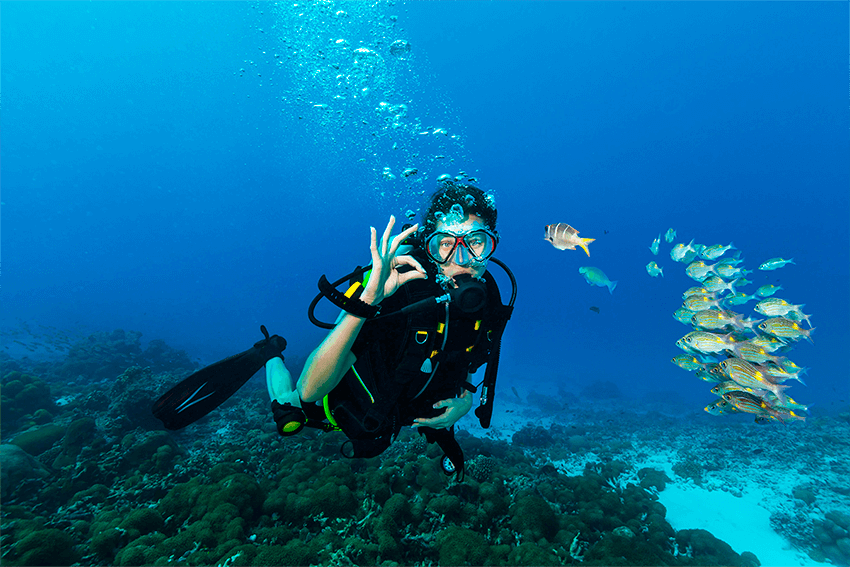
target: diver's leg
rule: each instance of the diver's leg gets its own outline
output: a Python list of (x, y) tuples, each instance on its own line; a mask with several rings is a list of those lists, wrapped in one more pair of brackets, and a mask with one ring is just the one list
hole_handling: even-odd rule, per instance
[(301, 407), (301, 402), (297, 391), (294, 387), (292, 376), (284, 364), (284, 361), (279, 357), (274, 357), (265, 364), (267, 383), (267, 388), (272, 401), (277, 401), (282, 405), (289, 403), (297, 407)]
[(296, 434), (303, 428), (306, 418), (301, 406), (301, 400), (297, 391), (294, 386), (291, 375), (280, 357), (274, 357), (266, 363), (267, 388), (272, 402), (272, 409), (278, 432), (284, 436)]

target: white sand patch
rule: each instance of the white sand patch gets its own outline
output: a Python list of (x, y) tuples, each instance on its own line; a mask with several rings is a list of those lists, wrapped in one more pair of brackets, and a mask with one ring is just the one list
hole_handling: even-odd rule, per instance
[(770, 513), (758, 504), (756, 491), (738, 498), (724, 491), (711, 491), (692, 485), (680, 483), (668, 485), (659, 495), (660, 502), (667, 508), (666, 520), (677, 530), (688, 529), (703, 529), (727, 543), (738, 553), (749, 551), (757, 556), (763, 567), (826, 565), (830, 564), (816, 562), (802, 552), (793, 548), (790, 544), (771, 529), (769, 521)]

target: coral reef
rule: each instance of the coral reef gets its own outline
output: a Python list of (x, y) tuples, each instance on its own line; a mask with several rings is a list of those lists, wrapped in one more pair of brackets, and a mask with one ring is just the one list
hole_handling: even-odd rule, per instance
[[(467, 457), (467, 477), (461, 484), (443, 474), (439, 462), (442, 452), (413, 431), (405, 430), (381, 458), (348, 460), (340, 456), (341, 434), (309, 431), (285, 440), (274, 431), (265, 396), (248, 386), (208, 417), (180, 432), (164, 432), (148, 417), (151, 401), (187, 371), (181, 365), (158, 373), (148, 366), (132, 365), (115, 372), (107, 383), (85, 382), (70, 386), (41, 381), (35, 368), (22, 364), (4, 378), (3, 413), (28, 384), (49, 393), (46, 400), (28, 406), (4, 427), (0, 456), (3, 496), (0, 540), (6, 565), (64, 564), (115, 565), (168, 564), (202, 565), (411, 564), (551, 565), (757, 565), (755, 556), (739, 554), (704, 530), (673, 530), (657, 497), (671, 479), (683, 476), (707, 485), (722, 477), (729, 491), (740, 489), (727, 479), (737, 465), (757, 459), (781, 459), (784, 452), (779, 430), (763, 434), (764, 445), (753, 446), (752, 436), (721, 428), (715, 437), (691, 424), (677, 428), (647, 424), (646, 417), (620, 412), (616, 421), (597, 405), (588, 407), (567, 425), (551, 425), (536, 419), (515, 434), (513, 443), (457, 432)], [(815, 559), (847, 563), (849, 519), (835, 506), (818, 521), (806, 520), (791, 510), (773, 515), (772, 522)], [(823, 482), (788, 488), (787, 501), (800, 509), (839, 502), (841, 488)], [(848, 427), (843, 421), (829, 421), (797, 433), (811, 447), (816, 439), (841, 439)], [(670, 451), (672, 470), (635, 463), (646, 457), (651, 444), (688, 448)], [(720, 464), (726, 443), (735, 447), (737, 463)], [(54, 404), (54, 385), (67, 401)], [(840, 477), (842, 462), (830, 464)], [(580, 464), (567, 472), (565, 462)]]

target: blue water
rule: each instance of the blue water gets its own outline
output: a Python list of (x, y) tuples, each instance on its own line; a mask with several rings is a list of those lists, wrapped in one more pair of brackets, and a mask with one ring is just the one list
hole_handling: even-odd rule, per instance
[[(2, 5), (2, 205), (4, 269), (0, 323), (6, 332), (37, 325), (80, 333), (119, 328), (142, 331), (146, 340), (161, 338), (205, 364), (244, 349), (260, 338), (260, 323), (289, 340), (287, 356), (304, 357), (324, 336), (305, 316), (321, 273), (336, 278), (368, 260), (368, 226), (384, 227), (390, 214), (402, 217), (436, 187), (437, 175), (467, 173), (496, 196), (502, 240), (496, 255), (511, 266), (521, 287), (503, 346), (500, 385), (573, 392), (597, 381), (613, 381), (635, 407), (657, 398), (697, 409), (714, 399), (707, 385), (670, 363), (676, 340), (690, 330), (670, 317), (692, 282), (669, 256), (669, 243), (653, 258), (647, 247), (659, 233), (675, 227), (680, 242), (736, 244), (751, 271), (770, 257), (794, 258), (796, 263), (774, 272), (753, 272), (748, 292), (769, 281), (785, 288), (779, 295), (812, 314), (815, 346), (802, 342), (788, 356), (811, 373), (790, 393), (823, 413), (846, 410), (848, 393), (850, 194), (848, 190), (847, 3), (474, 3), (336, 4), (349, 14), (320, 13), (299, 33), (293, 4), (19, 2)], [(358, 95), (358, 78), (331, 76), (326, 60), (362, 46), (374, 48), (384, 63), (358, 76), (371, 90)], [(542, 239), (544, 224), (567, 222), (595, 241), (588, 259), (582, 251), (557, 251)], [(613, 295), (582, 280), (577, 268), (596, 265), (619, 283)], [(380, 102), (408, 105), (405, 127), (394, 131), (376, 110)], [(408, 40), (412, 51), (399, 61), (388, 53), (388, 41)], [(666, 277), (650, 279), (643, 266), (657, 260)], [(405, 179), (400, 172), (414, 166), (420, 173)]]

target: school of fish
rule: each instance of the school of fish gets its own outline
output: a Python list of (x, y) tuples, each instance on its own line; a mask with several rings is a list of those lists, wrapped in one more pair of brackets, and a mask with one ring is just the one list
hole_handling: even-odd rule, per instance
[[(729, 257), (725, 256), (728, 251), (737, 250), (733, 244), (705, 246), (691, 240), (688, 244), (678, 243), (671, 248), (670, 257), (676, 262), (687, 264), (685, 273), (698, 284), (683, 292), (683, 305), (673, 313), (674, 318), (693, 329), (675, 343), (685, 353), (674, 357), (672, 362), (685, 370), (695, 372), (697, 377), (713, 384), (712, 391), (719, 398), (704, 408), (711, 415), (742, 413), (754, 414), (757, 423), (804, 421), (808, 407), (797, 402), (787, 394), (790, 379), (805, 384), (802, 377), (809, 369), (800, 367), (785, 355), (802, 339), (812, 343), (811, 315), (803, 312), (804, 304), (795, 304), (774, 296), (783, 287), (770, 284), (761, 285), (753, 294), (745, 294), (741, 289), (753, 283), (746, 277), (753, 272), (744, 269), (740, 251)], [(759, 271), (775, 270), (794, 263), (793, 259), (773, 258), (760, 264)], [(731, 309), (754, 301), (754, 313), (764, 319), (754, 319)], [(653, 278), (663, 274), (656, 261), (647, 264), (647, 271)], [(661, 235), (649, 245), (653, 255), (658, 255)], [(665, 235), (665, 241), (672, 244), (677, 234), (671, 228)]]

